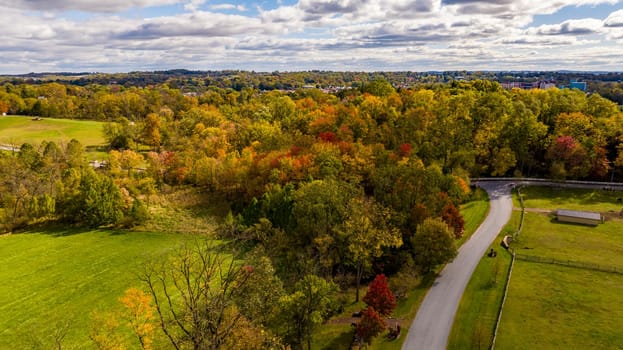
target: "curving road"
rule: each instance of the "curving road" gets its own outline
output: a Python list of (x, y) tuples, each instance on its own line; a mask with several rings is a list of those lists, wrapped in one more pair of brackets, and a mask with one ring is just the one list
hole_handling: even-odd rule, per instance
[(453, 324), (456, 311), (464, 290), (476, 266), (492, 242), (510, 218), (512, 210), (512, 205), (510, 181), (493, 181), (480, 183), (481, 187), (488, 192), (490, 199), (490, 212), (482, 224), (467, 242), (460, 248), (456, 257), (453, 262), (447, 264), (433, 284), (419, 308), (416, 318), (411, 325), (402, 349), (407, 350), (445, 350), (447, 346), (447, 340)]

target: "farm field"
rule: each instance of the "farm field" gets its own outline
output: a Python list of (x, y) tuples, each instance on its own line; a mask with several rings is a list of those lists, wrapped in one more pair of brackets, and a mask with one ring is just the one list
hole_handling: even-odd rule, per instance
[(88, 349), (94, 347), (88, 338), (89, 316), (93, 310), (116, 311), (122, 309), (118, 299), (130, 287), (142, 288), (137, 276), (141, 264), (151, 257), (163, 254), (190, 239), (188, 235), (101, 230), (87, 231), (61, 229), (10, 235), (0, 237), (0, 307), (0, 349), (23, 348), (33, 348), (38, 344), (51, 349), (53, 342), (50, 338), (57, 328), (67, 325), (69, 330), (63, 342), (64, 348)]
[[(496, 342), (496, 349), (550, 349), (554, 348), (593, 349), (623, 348), (623, 341), (619, 331), (623, 326), (623, 275), (561, 265), (554, 265), (527, 261), (517, 258), (514, 268)], [(548, 260), (555, 259), (562, 263), (571, 261), (601, 268), (616, 268), (623, 271), (623, 221), (618, 215), (622, 193), (605, 191), (553, 189), (542, 187), (526, 187), (521, 189), (527, 210), (523, 229), (517, 240), (512, 244), (518, 256), (534, 256)], [(503, 291), (494, 289), (488, 295), (478, 297), (483, 273), (487, 273), (488, 258), (484, 257), (471, 280), (464, 295), (454, 327), (449, 348), (483, 348), (489, 346), (493, 330), (488, 321), (496, 316)], [(572, 224), (558, 223), (550, 211), (559, 208), (600, 212), (607, 215), (606, 223), (594, 227)], [(511, 233), (517, 227), (520, 215), (517, 211), (505, 231)], [(480, 329), (476, 319), (484, 319), (486, 325), (484, 335)]]
[(620, 332), (623, 327), (623, 275), (556, 265), (543, 264), (516, 260), (496, 342), (496, 348), (505, 349), (623, 349), (623, 339)]
[(11, 144), (19, 146), (24, 143), (29, 143), (36, 147), (43, 141), (52, 141), (58, 144), (66, 143), (72, 139), (76, 139), (86, 147), (96, 147), (104, 145), (105, 141), (102, 131), (103, 123), (94, 121), (62, 119), (43, 118), (36, 121), (31, 117), (19, 116), (2, 116), (0, 119), (0, 144)]

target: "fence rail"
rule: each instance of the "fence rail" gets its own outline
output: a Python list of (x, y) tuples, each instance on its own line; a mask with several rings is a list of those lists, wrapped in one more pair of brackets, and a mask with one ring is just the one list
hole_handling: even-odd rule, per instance
[(531, 255), (516, 253), (515, 255), (516, 259), (521, 260), (540, 263), (546, 264), (559, 265), (583, 269), (621, 274), (623, 274), (623, 267), (610, 266), (601, 264), (597, 264), (593, 263), (576, 261), (572, 260), (559, 259), (551, 257), (547, 257)]
[[(511, 260), (505, 281), (505, 285), (503, 295), (498, 309), (496, 321), (494, 328), (493, 336), (489, 348), (490, 350), (494, 350), (502, 314), (507, 296), (513, 269), (515, 261), (515, 254), (514, 250), (506, 249), (512, 255)], [(523, 227), (525, 215), (525, 207), (523, 199), (521, 195), (521, 185), (515, 189), (517, 189), (517, 193), (521, 206), (521, 217), (519, 225), (517, 229), (513, 234), (513, 240), (521, 233)]]
[(494, 350), (500, 323), (501, 321), (502, 314), (507, 296), (511, 278), (514, 265), (515, 261), (515, 255), (516, 254), (512, 253), (511, 263), (510, 263), (504, 289), (503, 297), (498, 309), (498, 313), (495, 324), (493, 336), (489, 349)]

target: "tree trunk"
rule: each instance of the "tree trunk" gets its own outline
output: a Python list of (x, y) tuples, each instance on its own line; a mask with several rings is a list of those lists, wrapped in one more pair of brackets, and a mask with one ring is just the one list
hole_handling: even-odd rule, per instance
[(357, 268), (356, 283), (356, 298), (355, 302), (357, 302), (359, 301), (360, 291), (360, 283), (362, 275), (363, 269), (362, 264), (358, 264)]

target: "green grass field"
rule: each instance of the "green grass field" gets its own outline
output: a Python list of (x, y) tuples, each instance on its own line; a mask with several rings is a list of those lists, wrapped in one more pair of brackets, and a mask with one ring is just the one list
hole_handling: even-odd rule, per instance
[(552, 216), (541, 213), (527, 212), (523, 231), (513, 246), (517, 253), (522, 254), (591, 263), (603, 265), (610, 265), (623, 268), (623, 222), (619, 220), (610, 220), (595, 227), (557, 222)]
[[(551, 265), (524, 261), (518, 259), (515, 264), (496, 344), (498, 349), (606, 349), (623, 348), (623, 338), (619, 335), (623, 325), (623, 275), (556, 265)], [(519, 254), (532, 255), (561, 260), (569, 260), (610, 267), (623, 268), (623, 221), (618, 216), (621, 204), (617, 199), (623, 196), (621, 192), (552, 189), (543, 187), (526, 187), (521, 190), (527, 208), (539, 208), (545, 212), (527, 212), (522, 233), (512, 245)], [(491, 270), (489, 258), (484, 257), (468, 285), (462, 300), (449, 343), (449, 349), (487, 348), (491, 339), (492, 323), (488, 321), (495, 316), (503, 291), (494, 287), (489, 294), (482, 292), (482, 285)], [(595, 211), (605, 213), (614, 213), (605, 223), (596, 227), (558, 223), (547, 212), (557, 208)], [(520, 214), (516, 211), (505, 231), (512, 232), (512, 227), (517, 227)], [(480, 327), (485, 327), (486, 342), (479, 341), (482, 337)]]
[(620, 333), (623, 328), (623, 275), (585, 270), (561, 266), (534, 263), (517, 260), (514, 269), (496, 343), (497, 349), (623, 349), (623, 338)]
[(11, 144), (19, 146), (24, 143), (29, 143), (36, 147), (43, 141), (52, 141), (60, 145), (65, 144), (72, 139), (79, 140), (85, 147), (89, 146), (94, 147), (105, 145), (105, 141), (102, 130), (103, 126), (102, 122), (80, 120), (60, 119), (44, 118), (35, 122), (32, 117), (16, 116), (2, 116), (0, 119), (0, 144)]
[(88, 349), (94, 348), (87, 336), (90, 314), (94, 309), (111, 310), (120, 310), (121, 306), (117, 299), (130, 287), (143, 287), (136, 274), (142, 263), (151, 257), (162, 254), (178, 246), (190, 238), (186, 235), (98, 230), (94, 231), (59, 230), (0, 236), (0, 322), (0, 349), (34, 349), (36, 342), (43, 342), (46, 349), (52, 348), (49, 337), (60, 324), (68, 324), (70, 329), (63, 343), (65, 349)]
[[(623, 209), (623, 201), (617, 200), (623, 197), (623, 193), (619, 192), (598, 190), (567, 189), (544, 187), (522, 187), (521, 191), (524, 201), (526, 207), (553, 210), (561, 208), (566, 209), (605, 212), (615, 212), (617, 213)], [(514, 204), (517, 208), (520, 206), (515, 195), (514, 198)]]

